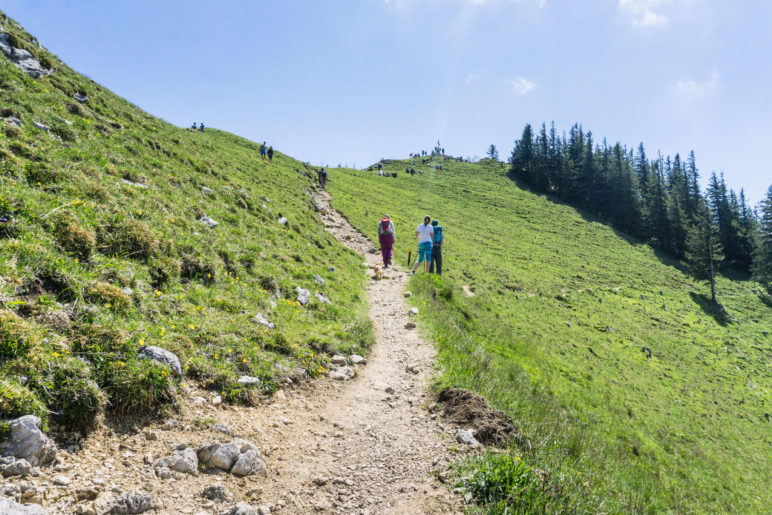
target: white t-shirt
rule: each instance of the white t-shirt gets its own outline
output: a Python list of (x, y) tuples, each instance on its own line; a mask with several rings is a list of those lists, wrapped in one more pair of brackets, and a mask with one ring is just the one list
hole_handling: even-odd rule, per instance
[(417, 226), (417, 231), (419, 234), (419, 243), (432, 243), (433, 239), (433, 235), (434, 233), (432, 224), (421, 224)]

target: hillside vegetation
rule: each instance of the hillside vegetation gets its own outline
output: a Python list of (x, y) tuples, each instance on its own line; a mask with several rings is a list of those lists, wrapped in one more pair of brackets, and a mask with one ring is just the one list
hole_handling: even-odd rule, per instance
[[(363, 277), (360, 257), (342, 247), (323, 229), (309, 194), (314, 182), (304, 164), (277, 152), (272, 163), (260, 159), (257, 144), (218, 130), (199, 132), (178, 128), (153, 117), (67, 67), (3, 14), (1, 27), (14, 47), (25, 49), (54, 73), (34, 80), (0, 53), (0, 414), (3, 420), (32, 412), (51, 422), (75, 428), (86, 427), (106, 408), (117, 413), (146, 413), (174, 402), (180, 387), (193, 380), (222, 395), (225, 402), (252, 402), (261, 394), (271, 392), (280, 381), (324, 374), (329, 352), (364, 350), (372, 338), (362, 299)], [(180, 358), (182, 376), (163, 363), (138, 358), (137, 351), (148, 344), (174, 352)], [(300, 305), (296, 286), (310, 290), (309, 304)], [(219, 223), (210, 228), (206, 216)]]
[(404, 264), (409, 249), (416, 253), (415, 227), (427, 213), (440, 220), (446, 236), (444, 277), (417, 275), (412, 281), (413, 298), (440, 349), (441, 384), (474, 389), (513, 418), (522, 432), (509, 452), (467, 462), (461, 469), (462, 482), (473, 499), (497, 512), (506, 508), (616, 512), (649, 511), (713, 512), (717, 511), (764, 512), (771, 503), (769, 465), (772, 461), (772, 425), (770, 418), (772, 309), (762, 301), (762, 287), (750, 281), (718, 277), (718, 296), (732, 318), (727, 320), (711, 306), (708, 287), (683, 272), (681, 263), (547, 196), (534, 194), (506, 178), (506, 165), (486, 159), (474, 165), (431, 157), (415, 166), (425, 173), (413, 176), (403, 173), (410, 161), (385, 161), (385, 171), (399, 173), (397, 178), (378, 177), (371, 171), (332, 171), (329, 185), (336, 207), (375, 242), (378, 217), (389, 212), (398, 230), (395, 256)]

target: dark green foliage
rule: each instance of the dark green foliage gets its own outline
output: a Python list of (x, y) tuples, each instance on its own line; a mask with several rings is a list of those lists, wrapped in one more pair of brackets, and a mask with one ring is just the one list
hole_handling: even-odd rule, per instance
[(213, 264), (205, 262), (198, 257), (186, 254), (182, 255), (180, 269), (180, 277), (185, 280), (195, 280), (203, 282), (205, 284), (212, 284), (215, 280), (216, 269)]
[(147, 260), (157, 254), (159, 246), (158, 241), (146, 224), (133, 218), (116, 218), (98, 227), (97, 236), (98, 248), (102, 253), (112, 256), (141, 260)]
[(754, 277), (765, 286), (772, 295), (772, 186), (770, 186), (765, 197), (760, 204), (759, 223), (755, 253), (754, 266)]
[(53, 232), (57, 241), (65, 250), (79, 259), (85, 261), (89, 259), (95, 247), (96, 243), (95, 237), (89, 232), (80, 226), (74, 218), (70, 216), (61, 216), (56, 218), (53, 225)]
[(11, 311), (4, 309), (0, 311), (0, 358), (12, 358), (24, 356), (33, 345), (33, 341), (36, 337), (35, 335), (24, 321)]
[(105, 396), (96, 383), (90, 376), (90, 370), (86, 363), (78, 358), (61, 356), (57, 354), (47, 370), (37, 382), (36, 389), (42, 390), (42, 397), (47, 400), (48, 408), (54, 415), (57, 420), (74, 429), (86, 429), (92, 425), (96, 416), (101, 412), (105, 401)]
[[(47, 411), (45, 406), (40, 400), (38, 396), (16, 380), (12, 379), (0, 379), (0, 420), (5, 419), (11, 419), (30, 414), (40, 417), (45, 427), (47, 419)], [(0, 429), (0, 441), (3, 438), (1, 426)]]
[(180, 275), (180, 263), (175, 259), (164, 257), (160, 257), (150, 263), (150, 266), (148, 271), (151, 279), (151, 285), (156, 289), (161, 289), (173, 281)]
[(151, 412), (174, 400), (174, 395), (176, 388), (173, 374), (167, 365), (144, 359), (130, 358), (126, 360), (117, 360), (109, 362), (106, 367), (107, 373), (105, 389), (108, 393), (111, 404), (111, 408), (120, 413), (135, 412)]
[(715, 275), (718, 264), (724, 259), (723, 250), (718, 237), (718, 232), (713, 222), (713, 218), (708, 207), (703, 205), (698, 211), (693, 225), (691, 226), (686, 239), (686, 245), (685, 256), (689, 265), (689, 270), (696, 279), (710, 282), (712, 303), (717, 304), (715, 285)]

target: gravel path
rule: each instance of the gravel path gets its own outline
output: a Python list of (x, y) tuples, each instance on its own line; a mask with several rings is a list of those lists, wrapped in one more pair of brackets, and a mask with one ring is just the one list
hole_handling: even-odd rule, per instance
[[(356, 377), (348, 380), (318, 379), (276, 393), (267, 404), (254, 407), (233, 407), (215, 403), (215, 394), (188, 386), (183, 389), (182, 409), (172, 423), (129, 421), (120, 426), (108, 423), (78, 443), (78, 448), (58, 454), (58, 467), (44, 467), (40, 475), (12, 481), (27, 499), (44, 505), (48, 513), (100, 513), (117, 497), (133, 492), (151, 497), (156, 506), (150, 513), (186, 514), (229, 513), (236, 502), (246, 502), (258, 513), (450, 513), (459, 512), (461, 501), (442, 480), (455, 457), (450, 450), (455, 445), (453, 429), (429, 412), (428, 382), (435, 363), (433, 345), (421, 337), (417, 328), (406, 328), (411, 319), (403, 291), (409, 275), (396, 265), (380, 280), (369, 279), (367, 294), (376, 337), (365, 366), (355, 366)], [(187, 473), (172, 471), (163, 479), (149, 462), (171, 454), (175, 446), (196, 448), (215, 439), (225, 443), (238, 436), (256, 444), (265, 457), (269, 474), (242, 477), (211, 471)], [(372, 244), (329, 206), (329, 195), (325, 191), (314, 196), (317, 203), (327, 208), (322, 217), (327, 228), (344, 244), (363, 255), (370, 266), (378, 261), (379, 254), (371, 254)], [(207, 487), (222, 487), (225, 499), (206, 499), (202, 494)], [(0, 482), (0, 489), (6, 489), (11, 482)]]

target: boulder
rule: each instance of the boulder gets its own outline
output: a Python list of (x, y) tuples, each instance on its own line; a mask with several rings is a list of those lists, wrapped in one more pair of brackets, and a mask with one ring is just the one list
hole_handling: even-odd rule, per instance
[(345, 366), (347, 364), (347, 360), (345, 356), (341, 355), (335, 355), (331, 358), (330, 362), (335, 365), (341, 366)]
[(20, 504), (11, 499), (0, 498), (0, 513), (7, 515), (45, 515), (45, 511), (43, 507), (37, 504)]
[(230, 501), (233, 496), (226, 488), (220, 485), (212, 485), (205, 488), (202, 493), (202, 497), (206, 499), (211, 500), (217, 502)]
[[(227, 515), (258, 515), (259, 511), (254, 508), (245, 502), (239, 502), (229, 511), (224, 513)], [(265, 511), (259, 513), (266, 513)], [(267, 513), (270, 514), (270, 510)]]
[(461, 444), (472, 446), (479, 446), (480, 444), (475, 438), (472, 431), (463, 429), (458, 429), (455, 435), (456, 441)]
[(214, 193), (214, 190), (208, 187), (204, 186), (201, 187), (201, 192), (207, 195), (210, 195)]
[(275, 328), (275, 324), (271, 322), (262, 315), (262, 314), (259, 313), (254, 316), (256, 322), (270, 329), (274, 329)]
[(172, 352), (156, 346), (145, 346), (139, 350), (138, 355), (140, 358), (154, 360), (169, 365), (178, 376), (182, 375), (181, 365), (178, 357)]
[(152, 494), (140, 493), (128, 493), (118, 496), (112, 496), (96, 501), (94, 507), (97, 514), (102, 515), (131, 515), (143, 513), (160, 507), (160, 503), (157, 503), (153, 498)]
[(315, 293), (315, 297), (319, 302), (327, 304), (331, 304), (329, 297), (327, 297), (324, 293), (316, 291), (318, 292)]
[(320, 275), (316, 274), (314, 274), (313, 278), (316, 283), (321, 285), (325, 283), (325, 281)]
[(179, 450), (175, 450), (172, 455), (172, 462), (170, 468), (173, 470), (183, 473), (193, 474), (198, 471), (198, 463), (197, 452), (190, 448)]
[(199, 447), (197, 451), (197, 455), (198, 459), (202, 464), (207, 465), (211, 462), (212, 457), (219, 448), (221, 443), (217, 441), (206, 443)]
[(0, 464), (0, 472), (4, 477), (17, 476), (26, 476), (32, 471), (32, 465), (24, 458), (16, 460), (12, 457), (3, 458), (3, 461), (7, 460), (7, 463)]
[(0, 36), (0, 50), (5, 56), (10, 58), (12, 54), (13, 50), (9, 42), (9, 35), (3, 32)]
[(405, 298), (410, 298), (412, 295), (413, 294), (409, 291), (406, 291), (402, 293)]
[(0, 453), (6, 455), (25, 460), (33, 467), (44, 465), (53, 460), (56, 455), (56, 445), (38, 428), (41, 421), (39, 417), (32, 415), (26, 415), (9, 422), (10, 435), (8, 439), (0, 444)]
[(80, 92), (76, 92), (73, 97), (77, 102), (82, 103), (86, 103), (88, 100), (88, 96), (85, 94)]
[(287, 225), (289, 224), (288, 219), (282, 216), (278, 219), (278, 223), (285, 226), (289, 226)]
[(219, 223), (210, 217), (206, 215), (204, 215), (198, 220), (202, 223), (206, 225), (210, 228), (214, 228), (218, 226), (220, 224)]
[(419, 311), (417, 307), (411, 307), (408, 312), (409, 316), (414, 316), (418, 315)]
[(333, 273), (335, 272), (335, 268), (333, 267), (329, 267), (328, 266), (327, 271)]
[(355, 365), (365, 365), (367, 364), (367, 360), (363, 357), (355, 354), (352, 354), (349, 359)]
[(121, 183), (126, 184), (130, 186), (142, 189), (146, 189), (147, 187), (146, 185), (139, 183), (123, 178), (120, 181)]
[(345, 366), (331, 372), (330, 377), (335, 380), (344, 381), (349, 380), (354, 378), (356, 374), (354, 370), (351, 367)]
[(13, 64), (32, 77), (36, 79), (51, 73), (51, 70), (44, 69), (39, 61), (33, 57), (29, 51), (22, 49), (12, 47), (10, 43), (10, 38), (8, 34), (4, 33), (0, 35), (0, 50)]
[(17, 127), (21, 128), (22, 124), (21, 120), (13, 116), (7, 116), (9, 117), (5, 118), (6, 122)]
[(238, 459), (231, 469), (231, 473), (237, 476), (245, 476), (260, 473), (267, 474), (267, 466), (263, 458), (257, 450), (252, 449), (248, 449), (239, 456)]
[(260, 379), (256, 377), (244, 375), (245, 376), (240, 376), (237, 381), (239, 385), (245, 386), (249, 386), (258, 384), (262, 383)]
[(33, 121), (33, 126), (38, 129), (47, 132), (51, 131), (50, 130), (50, 128), (42, 123), (36, 122)]
[(310, 291), (299, 286), (294, 289), (297, 293), (297, 298), (298, 302), (302, 305), (306, 305), (310, 298)]
[(240, 447), (233, 443), (221, 444), (213, 453), (209, 462), (210, 465), (222, 470), (229, 472), (237, 460), (240, 454)]

